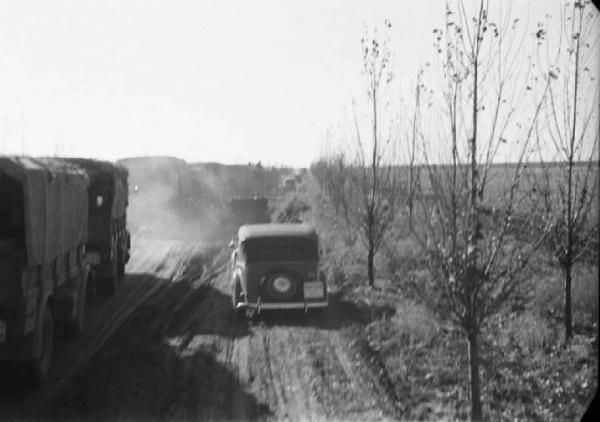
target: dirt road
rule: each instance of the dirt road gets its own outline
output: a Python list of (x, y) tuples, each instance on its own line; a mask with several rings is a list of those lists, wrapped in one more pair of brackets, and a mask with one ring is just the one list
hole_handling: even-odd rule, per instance
[(0, 416), (12, 418), (75, 420), (132, 420), (379, 420), (393, 418), (394, 408), (371, 373), (340, 334), (341, 329), (352, 322), (352, 309), (346, 309), (332, 297), (332, 307), (320, 315), (280, 313), (265, 314), (254, 321), (234, 318), (230, 310), (227, 256), (226, 250), (206, 249), (188, 242), (137, 241), (127, 275), (117, 297), (91, 304), (86, 332), (82, 339), (60, 342), (51, 379), (41, 391), (1, 393), (0, 398)]

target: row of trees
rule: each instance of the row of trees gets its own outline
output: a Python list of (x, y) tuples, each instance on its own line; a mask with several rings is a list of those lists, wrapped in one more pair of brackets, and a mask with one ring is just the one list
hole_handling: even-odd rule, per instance
[[(549, 250), (565, 276), (565, 337), (568, 342), (572, 336), (571, 286), (573, 265), (589, 253), (591, 244), (598, 239), (598, 150), (599, 136), (598, 103), (599, 87), (589, 70), (598, 41), (593, 30), (599, 16), (589, 1), (576, 1), (561, 10), (561, 34), (548, 34), (546, 24), (540, 21), (533, 35), (533, 49), (528, 48), (531, 33), (519, 29), (518, 20), (502, 10), (492, 15), (487, 1), (480, 0), (472, 11), (460, 0), (453, 7), (447, 6), (445, 27), (433, 30), (438, 58), (430, 73), (418, 72), (413, 108), (400, 133), (382, 131), (381, 100), (392, 79), (389, 40), (376, 34), (362, 39), (363, 65), (367, 91), (365, 112), (370, 123), (370, 142), (366, 143), (354, 111), (352, 138), (346, 139), (343, 149), (328, 151), (314, 164), (311, 170), (349, 227), (358, 227), (367, 252), (369, 286), (375, 282), (374, 257), (392, 228), (411, 234), (419, 244), (427, 262), (431, 283), (418, 287), (423, 299), (439, 317), (458, 326), (468, 341), (472, 419), (482, 419), (479, 371), (479, 337), (487, 319), (499, 311), (528, 275), (529, 264), (535, 255)], [(506, 159), (508, 150), (513, 164), (501, 168), (502, 182), (492, 179), (499, 157)], [(402, 158), (398, 151), (409, 151)], [(440, 122), (425, 126), (423, 122)]]

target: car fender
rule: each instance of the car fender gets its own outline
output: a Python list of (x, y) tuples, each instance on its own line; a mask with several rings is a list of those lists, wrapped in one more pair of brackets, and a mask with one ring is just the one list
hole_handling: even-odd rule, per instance
[(245, 275), (245, 270), (243, 266), (238, 263), (234, 263), (233, 265), (232, 274), (232, 283), (237, 282), (239, 282), (241, 286), (243, 293), (246, 294)]

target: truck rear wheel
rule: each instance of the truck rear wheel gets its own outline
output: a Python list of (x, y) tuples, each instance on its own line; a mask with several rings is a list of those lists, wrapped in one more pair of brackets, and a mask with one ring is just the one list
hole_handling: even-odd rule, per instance
[(78, 301), (75, 305), (76, 309), (75, 315), (67, 322), (66, 326), (68, 334), (74, 337), (80, 336), (84, 329), (85, 325), (85, 309), (88, 296), (87, 292), (88, 284), (91, 278), (91, 274), (89, 272), (85, 278), (82, 282), (78, 296)]
[(122, 249), (118, 249), (117, 258), (117, 275), (122, 277), (125, 273), (125, 266), (124, 253)]
[(43, 383), (49, 371), (51, 366), (54, 343), (54, 324), (52, 312), (50, 306), (46, 305), (44, 313), (42, 325), (40, 328), (41, 332), (37, 334), (42, 336), (41, 340), (42, 350), (39, 358), (33, 361), (28, 363), (26, 368), (27, 372), (27, 378), (33, 386), (40, 387)]
[(105, 294), (111, 296), (116, 294), (118, 281), (118, 257), (115, 256), (115, 258), (109, 261), (110, 271), (108, 276), (103, 277), (100, 283), (102, 291)]

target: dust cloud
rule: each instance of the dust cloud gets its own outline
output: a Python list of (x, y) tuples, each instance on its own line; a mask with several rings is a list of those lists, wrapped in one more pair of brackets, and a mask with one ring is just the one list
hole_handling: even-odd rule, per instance
[[(260, 223), (270, 221), (267, 205), (271, 200), (282, 194), (281, 180), (293, 170), (288, 168), (263, 167), (260, 163), (244, 165), (225, 165), (217, 163), (199, 163), (189, 164), (180, 159), (169, 157), (141, 157), (124, 159), (117, 161), (129, 170), (129, 194), (128, 223), (132, 235), (160, 239), (189, 241), (212, 244), (229, 242), (241, 223)], [(228, 206), (233, 199), (233, 207)]]
[(118, 162), (129, 169), (129, 192), (128, 225), (133, 236), (139, 236), (172, 240), (190, 241), (208, 244), (225, 242), (233, 235), (226, 224), (224, 200), (222, 193), (223, 189), (219, 184), (219, 180), (211, 180), (211, 184), (202, 183), (198, 176), (183, 160), (167, 157), (124, 158)]

